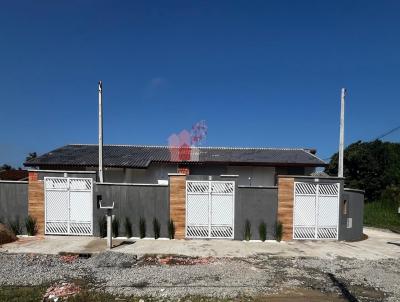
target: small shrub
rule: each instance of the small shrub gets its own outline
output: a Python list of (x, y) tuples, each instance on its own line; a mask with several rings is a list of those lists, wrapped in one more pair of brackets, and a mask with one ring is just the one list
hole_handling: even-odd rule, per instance
[(25, 225), (27, 232), (28, 235), (30, 236), (34, 236), (38, 233), (37, 220), (33, 217), (29, 215), (28, 216), (25, 221)]
[(154, 218), (153, 221), (153, 226), (154, 238), (157, 239), (160, 237), (160, 231), (161, 227), (159, 222), (157, 218)]
[(13, 232), (5, 225), (4, 224), (0, 224), (0, 245), (12, 242), (17, 240), (17, 238)]
[(99, 222), (99, 227), (100, 237), (103, 238), (107, 236), (107, 223), (106, 216), (103, 215), (101, 218), (99, 218), (98, 224)]
[(139, 222), (139, 232), (140, 238), (145, 238), (146, 236), (146, 223), (144, 218), (142, 217), (140, 217)]
[(276, 225), (275, 234), (275, 238), (279, 243), (282, 239), (283, 231), (283, 226), (281, 222), (279, 220)]
[(247, 218), (245, 222), (244, 233), (244, 237), (246, 241), (249, 241), (251, 238), (251, 225), (249, 220)]
[(126, 216), (124, 225), (125, 229), (125, 234), (127, 238), (133, 237), (132, 236), (132, 224), (129, 218), (127, 217)]
[(174, 239), (175, 233), (175, 227), (174, 223), (172, 219), (170, 219), (168, 223), (168, 229), (169, 239)]
[(18, 235), (22, 234), (22, 228), (19, 217), (17, 217), (13, 220), (9, 221), (8, 225), (10, 230), (16, 235)]
[(112, 221), (112, 233), (114, 238), (119, 236), (119, 228), (120, 224), (119, 220), (115, 217), (114, 218)]
[(264, 242), (266, 240), (267, 228), (266, 224), (265, 222), (261, 222), (259, 226), (259, 234), (260, 240)]

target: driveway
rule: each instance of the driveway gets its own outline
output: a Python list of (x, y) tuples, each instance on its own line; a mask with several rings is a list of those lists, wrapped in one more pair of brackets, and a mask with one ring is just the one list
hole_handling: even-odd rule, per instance
[[(362, 260), (373, 260), (395, 258), (400, 258), (400, 235), (382, 230), (370, 228), (364, 228), (364, 232), (369, 238), (358, 242), (326, 241), (305, 241), (277, 242), (273, 241), (263, 242), (249, 242), (225, 240), (152, 240), (148, 239), (132, 241), (120, 239), (113, 241), (115, 245), (113, 251), (141, 256), (148, 254), (165, 255), (174, 254), (195, 257), (247, 257), (259, 254), (284, 257), (314, 257), (328, 259), (339, 257), (356, 258)], [(22, 237), (16, 242), (4, 245), (0, 248), (0, 252), (19, 253), (57, 254), (61, 252), (72, 253), (98, 253), (106, 250), (106, 240), (92, 237), (48, 236), (44, 237)]]

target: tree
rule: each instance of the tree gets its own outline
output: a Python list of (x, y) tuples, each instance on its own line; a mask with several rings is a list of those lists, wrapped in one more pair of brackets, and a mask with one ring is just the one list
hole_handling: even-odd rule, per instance
[(0, 171), (7, 170), (13, 170), (15, 169), (11, 166), (7, 164), (2, 164), (4, 165), (0, 166)]
[(37, 157), (37, 153), (35, 152), (31, 152), (31, 154), (30, 152), (26, 158), (26, 161), (28, 161)]
[[(345, 185), (348, 187), (365, 190), (366, 201), (374, 201), (380, 199), (384, 194), (386, 189), (400, 186), (400, 143), (384, 142), (377, 140), (370, 142), (365, 142), (359, 141), (348, 146), (344, 152), (344, 167)], [(338, 153), (335, 153), (332, 157), (328, 167), (324, 171), (331, 175), (337, 175), (338, 167)]]

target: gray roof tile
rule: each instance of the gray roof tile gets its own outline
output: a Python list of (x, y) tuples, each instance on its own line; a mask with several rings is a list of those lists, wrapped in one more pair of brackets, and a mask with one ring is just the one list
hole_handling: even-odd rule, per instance
[[(271, 165), (293, 165), (316, 166), (324, 166), (326, 163), (305, 149), (267, 148), (246, 148), (212, 147), (200, 147), (191, 149), (192, 154), (196, 154), (190, 159), (182, 161), (189, 164), (194, 163), (218, 163)], [(166, 146), (115, 145), (104, 145), (103, 150), (103, 160), (104, 166), (111, 167), (122, 167), (145, 168), (152, 162), (181, 162), (173, 153), (178, 154), (179, 150), (170, 148)], [(62, 147), (24, 163), (25, 166), (90, 166), (98, 166), (98, 145), (67, 145)]]

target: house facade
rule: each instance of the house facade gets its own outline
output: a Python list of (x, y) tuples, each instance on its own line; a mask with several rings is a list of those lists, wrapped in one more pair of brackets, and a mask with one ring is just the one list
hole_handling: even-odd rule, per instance
[[(323, 167), (327, 164), (315, 155), (316, 151), (312, 149), (268, 148), (237, 148), (217, 147), (173, 148), (165, 146), (105, 145), (103, 149), (104, 181), (111, 183), (167, 183), (169, 173), (183, 173), (189, 175), (208, 175), (212, 176), (227, 175), (237, 175), (237, 185), (260, 186), (276, 186), (278, 175), (311, 175), (317, 167)], [(28, 167), (35, 167), (42, 170), (63, 170), (98, 171), (98, 145), (67, 145), (24, 163)]]
[[(133, 226), (132, 231), (133, 237), (143, 236), (140, 225), (144, 223), (147, 231), (145, 237), (153, 237), (153, 221), (157, 220), (161, 226), (160, 237), (171, 237), (169, 225), (172, 221), (175, 228), (174, 239), (260, 239), (259, 226), (265, 223), (267, 240), (277, 238), (281, 226), (282, 240), (361, 240), (362, 234), (363, 192), (344, 188), (344, 179), (314, 172), (318, 168), (326, 165), (311, 149), (267, 148), (218, 148), (214, 147), (194, 148), (190, 147), (174, 148), (159, 146), (147, 146), (107, 145), (103, 147), (104, 181), (99, 183), (98, 166), (98, 145), (67, 145), (30, 160), (24, 164), (29, 168), (29, 180), (20, 182), (0, 181), (0, 212), (11, 218), (17, 215), (23, 218), (29, 215), (35, 218), (38, 224), (39, 235), (77, 235), (96, 236), (101, 235), (105, 212), (101, 204), (114, 204), (113, 215), (120, 223), (129, 220)], [(120, 229), (120, 235), (126, 236), (125, 229)]]

